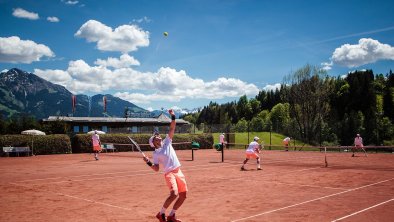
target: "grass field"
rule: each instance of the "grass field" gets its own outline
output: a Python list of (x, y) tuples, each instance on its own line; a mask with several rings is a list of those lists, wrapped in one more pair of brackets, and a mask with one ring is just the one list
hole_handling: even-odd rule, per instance
[[(254, 136), (256, 136), (260, 138), (260, 142), (258, 143), (262, 143), (264, 144), (266, 148), (270, 145), (271, 145), (275, 146), (270, 149), (276, 150), (274, 149), (282, 149), (283, 143), (283, 139), (287, 136), (280, 134), (276, 133), (264, 132), (249, 132), (249, 136), (247, 132), (242, 132), (240, 133), (236, 133), (235, 136), (235, 143), (240, 144), (248, 144), (253, 140)], [(291, 140), (291, 142), (290, 146), (301, 146), (305, 145), (306, 146), (311, 146), (309, 145), (297, 140)], [(214, 138), (214, 143), (219, 143), (219, 137), (220, 133), (212, 133), (212, 134)]]

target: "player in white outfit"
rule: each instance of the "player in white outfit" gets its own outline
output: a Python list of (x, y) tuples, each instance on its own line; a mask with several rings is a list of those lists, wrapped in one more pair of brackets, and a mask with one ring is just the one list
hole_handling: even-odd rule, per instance
[[(158, 133), (154, 135), (149, 139), (149, 143), (151, 147), (156, 149), (153, 153), (153, 163), (146, 157), (144, 157), (144, 161), (155, 171), (159, 171), (159, 166), (162, 165), (167, 186), (168, 186), (170, 190), (170, 194), (165, 201), (159, 213), (157, 213), (156, 218), (161, 222), (179, 222), (181, 221), (175, 218), (175, 213), (178, 209), (183, 203), (186, 198), (186, 194), (188, 190), (185, 177), (180, 169), (181, 165), (178, 159), (174, 149), (172, 145), (172, 139), (174, 135), (176, 123), (175, 120), (175, 115), (173, 110), (168, 110), (172, 120), (170, 126), (170, 130), (164, 141)], [(176, 200), (170, 213), (166, 219), (165, 215), (166, 210), (174, 200)]]
[(246, 150), (246, 157), (241, 168), (241, 170), (246, 170), (245, 168), (245, 164), (247, 163), (250, 158), (256, 158), (257, 162), (257, 170), (262, 170), (261, 168), (260, 161), (260, 157), (259, 155), (261, 146), (258, 144), (259, 138), (256, 136), (255, 136), (253, 141), (251, 142)]

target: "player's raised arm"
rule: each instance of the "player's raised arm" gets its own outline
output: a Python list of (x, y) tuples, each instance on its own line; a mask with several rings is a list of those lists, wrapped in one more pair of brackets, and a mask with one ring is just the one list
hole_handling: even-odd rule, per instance
[(176, 122), (175, 119), (175, 114), (173, 110), (171, 109), (170, 108), (169, 113), (171, 117), (171, 121), (170, 128), (168, 135), (171, 139), (173, 138), (175, 131)]

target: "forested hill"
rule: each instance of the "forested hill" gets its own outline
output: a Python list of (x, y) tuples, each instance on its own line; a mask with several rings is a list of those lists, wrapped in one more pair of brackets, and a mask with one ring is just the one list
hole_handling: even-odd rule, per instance
[(247, 131), (249, 126), (249, 131), (266, 131), (270, 130), (297, 138), (311, 144), (346, 145), (352, 145), (355, 133), (360, 133), (364, 139), (364, 143), (377, 145), (386, 144), (394, 145), (394, 129), (393, 125), (394, 115), (394, 76), (391, 70), (386, 74), (374, 74), (372, 70), (356, 71), (348, 74), (344, 77), (329, 77), (322, 71), (312, 66), (307, 65), (288, 76), (281, 88), (274, 91), (262, 91), (254, 98), (249, 99), (244, 95), (237, 101), (219, 105), (213, 102), (206, 106), (198, 113), (185, 116), (184, 119), (197, 124), (203, 123), (212, 125), (216, 125), (216, 130), (223, 131)]

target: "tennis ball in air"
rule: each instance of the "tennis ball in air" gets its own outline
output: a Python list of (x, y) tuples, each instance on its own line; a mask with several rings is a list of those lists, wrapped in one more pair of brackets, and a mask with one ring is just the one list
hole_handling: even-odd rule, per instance
[(168, 32), (164, 32), (163, 34), (166, 38), (168, 36)]

